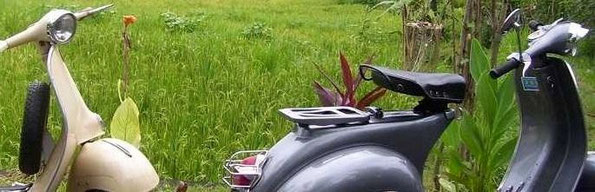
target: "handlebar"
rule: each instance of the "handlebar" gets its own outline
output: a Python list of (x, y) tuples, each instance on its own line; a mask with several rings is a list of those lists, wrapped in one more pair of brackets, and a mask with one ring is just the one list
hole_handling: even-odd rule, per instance
[(109, 5), (102, 6), (97, 8), (94, 8), (88, 7), (82, 10), (75, 13), (74, 14), (77, 19), (78, 20), (82, 20), (87, 17), (95, 14), (105, 10), (113, 6), (113, 4), (109, 4)]
[[(12, 36), (4, 40), (0, 40), (0, 53), (10, 49), (29, 42), (42, 41), (50, 41), (48, 23), (53, 22), (56, 16), (55, 14), (63, 14), (69, 11), (63, 10), (52, 10), (44, 16), (38, 21), (29, 26), (28, 28), (23, 31)], [(81, 20), (89, 16), (96, 14), (109, 8), (113, 6), (113, 3), (108, 5), (103, 6), (96, 8), (86, 8), (73, 14), (77, 20)]]
[(529, 28), (533, 31), (537, 31), (539, 26), (543, 26), (544, 25), (540, 22), (535, 20), (531, 20), (528, 24)]
[(505, 63), (490, 70), (489, 75), (494, 79), (496, 79), (500, 77), (514, 69), (515, 69), (519, 66), (521, 62), (520, 62), (514, 58), (508, 59)]

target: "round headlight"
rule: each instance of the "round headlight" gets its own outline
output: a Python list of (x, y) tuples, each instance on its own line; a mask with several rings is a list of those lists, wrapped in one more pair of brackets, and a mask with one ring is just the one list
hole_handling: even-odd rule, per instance
[(76, 31), (76, 24), (77, 20), (75, 16), (71, 13), (64, 13), (48, 24), (48, 34), (51, 41), (58, 44), (63, 44), (67, 43), (71, 40), (74, 35)]

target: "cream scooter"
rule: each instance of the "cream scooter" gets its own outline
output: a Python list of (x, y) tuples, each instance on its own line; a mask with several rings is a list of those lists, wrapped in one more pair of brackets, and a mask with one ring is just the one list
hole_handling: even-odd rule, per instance
[(63, 60), (59, 50), (59, 45), (66, 44), (74, 37), (78, 21), (112, 6), (108, 5), (96, 9), (88, 8), (82, 11), (75, 13), (65, 10), (56, 9), (52, 10), (25, 30), (3, 41), (0, 40), (0, 52), (31, 42), (36, 44), (46, 65), (50, 82), (52, 86), (63, 116), (63, 123), (61, 135), (55, 145), (45, 126), (49, 103), (49, 85), (42, 83), (34, 83), (29, 89), (26, 104), (24, 124), (21, 137), (21, 149), (19, 165), (21, 171), (29, 175), (39, 173), (35, 180), (32, 184), (15, 184), (10, 187), (0, 187), (0, 191), (55, 191), (72, 162), (72, 166), (69, 170), (68, 191), (150, 191), (157, 186), (159, 179), (154, 168), (148, 160), (137, 148), (121, 140), (106, 138), (100, 138), (104, 133), (104, 124), (100, 116), (89, 109), (85, 103)]

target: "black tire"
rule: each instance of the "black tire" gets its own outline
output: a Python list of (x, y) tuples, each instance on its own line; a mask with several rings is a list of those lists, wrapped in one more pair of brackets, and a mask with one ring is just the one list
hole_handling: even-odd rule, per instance
[(43, 134), (46, 127), (50, 97), (50, 88), (48, 84), (36, 81), (29, 85), (25, 106), (23, 121), (23, 125), (21, 131), (21, 136), (19, 160), (19, 167), (21, 172), (30, 175), (35, 174), (39, 171), (42, 152)]

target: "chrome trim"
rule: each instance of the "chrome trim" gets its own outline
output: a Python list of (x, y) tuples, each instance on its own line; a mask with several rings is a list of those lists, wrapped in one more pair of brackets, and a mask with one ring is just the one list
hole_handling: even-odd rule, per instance
[[(52, 43), (57, 44), (65, 44), (71, 41), (75, 35), (76, 34), (77, 22), (77, 17), (71, 12), (66, 10), (58, 9), (57, 10), (53, 10), (48, 13), (47, 16), (47, 22), (46, 29), (48, 37)], [(54, 28), (55, 23), (61, 18), (67, 15), (71, 17), (72, 17), (74, 23), (73, 25), (74, 29), (73, 30), (70, 38), (65, 41), (60, 41), (56, 39), (54, 34), (56, 29)]]
[[(249, 192), (252, 187), (260, 180), (262, 172), (262, 168), (267, 160), (268, 158), (268, 150), (247, 150), (245, 151), (239, 151), (235, 153), (229, 158), (225, 162), (223, 167), (226, 171), (225, 175), (222, 178), (223, 182), (231, 188), (233, 189), (246, 191)], [(252, 178), (250, 185), (237, 185), (233, 184), (233, 176), (243, 176)], [(248, 165), (242, 164), (243, 159), (250, 156), (256, 156), (255, 165)]]

